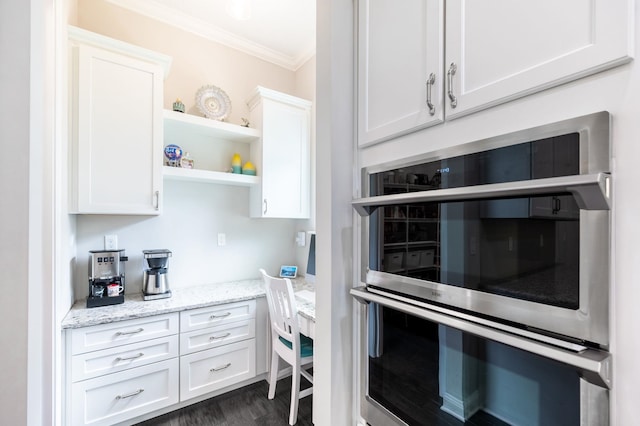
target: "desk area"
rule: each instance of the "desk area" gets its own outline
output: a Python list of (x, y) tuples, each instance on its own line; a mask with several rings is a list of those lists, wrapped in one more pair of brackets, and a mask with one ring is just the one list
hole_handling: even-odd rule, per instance
[(297, 279), (292, 281), (298, 311), (300, 330), (301, 333), (313, 339), (315, 336), (315, 287), (313, 283), (308, 283), (302, 279)]

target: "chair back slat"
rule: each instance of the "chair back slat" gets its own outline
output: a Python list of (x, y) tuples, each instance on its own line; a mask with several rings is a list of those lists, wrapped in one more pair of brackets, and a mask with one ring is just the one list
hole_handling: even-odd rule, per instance
[[(292, 283), (288, 278), (277, 278), (267, 275), (265, 271), (261, 269), (260, 271), (263, 277), (265, 283), (268, 306), (270, 317), (272, 332), (291, 342), (294, 350), (299, 350), (300, 343), (297, 310)], [(273, 337), (275, 342), (276, 336)]]

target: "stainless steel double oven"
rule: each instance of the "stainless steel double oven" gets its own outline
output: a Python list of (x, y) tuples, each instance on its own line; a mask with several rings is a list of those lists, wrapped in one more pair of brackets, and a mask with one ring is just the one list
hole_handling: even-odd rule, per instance
[(362, 176), (363, 197), (352, 202), (362, 220), (362, 276), (366, 285), (351, 292), (362, 304), (361, 341), (362, 415), (372, 425), (397, 424), (607, 424), (609, 415), (608, 398), (610, 384), (609, 316), (611, 168), (610, 163), (610, 114), (602, 112), (458, 146), (404, 161), (364, 168)]

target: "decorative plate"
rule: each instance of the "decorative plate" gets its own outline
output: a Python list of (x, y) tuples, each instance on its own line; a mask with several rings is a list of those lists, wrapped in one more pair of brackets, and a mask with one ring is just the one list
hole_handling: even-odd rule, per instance
[(223, 120), (228, 117), (231, 111), (231, 101), (227, 94), (221, 89), (212, 85), (208, 85), (200, 88), (196, 94), (196, 104), (198, 108), (207, 118), (219, 120)]

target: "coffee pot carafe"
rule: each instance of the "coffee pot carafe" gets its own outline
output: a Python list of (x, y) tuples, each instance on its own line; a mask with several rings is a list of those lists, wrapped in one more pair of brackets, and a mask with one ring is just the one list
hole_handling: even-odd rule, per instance
[(142, 291), (144, 300), (151, 300), (171, 297), (171, 291), (169, 287), (167, 263), (172, 254), (168, 249), (154, 249), (152, 250), (143, 250), (143, 255), (148, 266), (144, 271), (143, 276), (143, 287)]

